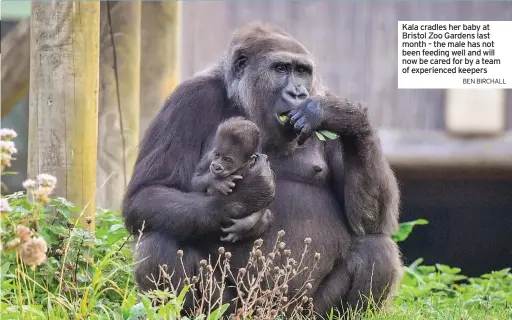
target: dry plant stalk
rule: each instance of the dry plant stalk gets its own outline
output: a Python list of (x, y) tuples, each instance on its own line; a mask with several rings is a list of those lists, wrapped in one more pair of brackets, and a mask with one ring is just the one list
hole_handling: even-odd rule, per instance
[[(183, 249), (177, 252), (181, 262), (184, 278), (180, 279), (176, 288), (172, 284), (171, 279), (175, 274), (174, 270), (170, 275), (166, 266), (161, 266), (158, 279), (151, 279), (157, 290), (162, 287), (163, 280), (167, 285), (166, 290), (178, 297), (181, 280), (192, 294), (193, 304), (192, 318), (204, 314), (209, 314), (226, 303), (231, 303), (236, 311), (234, 318), (239, 319), (256, 319), (260, 320), (274, 319), (281, 316), (287, 319), (315, 319), (313, 300), (308, 294), (312, 288), (312, 275), (318, 264), (320, 253), (313, 253), (314, 263), (312, 267), (305, 264), (311, 239), (307, 237), (304, 241), (304, 248), (298, 261), (292, 257), (292, 251), (287, 248), (283, 239), (285, 232), (281, 230), (277, 233), (277, 238), (271, 251), (266, 254), (262, 251), (263, 240), (259, 239), (255, 241), (245, 267), (239, 269), (236, 275), (232, 272), (230, 264), (232, 253), (225, 251), (224, 247), (219, 247), (219, 254), (216, 260), (212, 262), (210, 257), (199, 262), (199, 273), (195, 275), (187, 274), (183, 262)], [(290, 292), (288, 284), (299, 276), (305, 278), (299, 289), (295, 292)], [(227, 287), (235, 289), (237, 296), (231, 301), (223, 301), (223, 294)], [(159, 303), (164, 302), (160, 295), (151, 295), (159, 298)]]

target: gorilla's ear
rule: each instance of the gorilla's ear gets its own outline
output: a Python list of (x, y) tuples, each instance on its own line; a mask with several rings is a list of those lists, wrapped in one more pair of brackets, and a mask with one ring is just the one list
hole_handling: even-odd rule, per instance
[(235, 77), (240, 78), (242, 75), (246, 66), (247, 66), (248, 57), (243, 53), (239, 51), (239, 52), (236, 53), (235, 57), (236, 57), (233, 63), (233, 73)]

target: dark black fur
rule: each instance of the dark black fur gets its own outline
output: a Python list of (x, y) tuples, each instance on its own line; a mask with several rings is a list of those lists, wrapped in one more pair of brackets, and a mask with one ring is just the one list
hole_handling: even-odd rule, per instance
[[(123, 211), (127, 228), (135, 234), (144, 226), (140, 244), (136, 251), (135, 279), (143, 291), (155, 287), (146, 277), (150, 273), (158, 275), (158, 264), (164, 264), (177, 270), (176, 276), (182, 275), (176, 250), (184, 249), (184, 264), (189, 275), (197, 270), (199, 260), (217, 251), (223, 223), (232, 218), (242, 218), (268, 207), (273, 213), (274, 221), (260, 237), (264, 239), (263, 250), (269, 250), (279, 229), (286, 230), (286, 243), (295, 252), (301, 249), (305, 238), (312, 237), (311, 251), (321, 252), (319, 268), (312, 274), (315, 281), (311, 290), (316, 311), (323, 313), (334, 307), (362, 305), (360, 295), (369, 296), (370, 290), (375, 299), (388, 297), (401, 276), (401, 264), (398, 248), (391, 238), (398, 225), (399, 193), (394, 175), (383, 156), (377, 135), (370, 123), (365, 108), (323, 91), (312, 57), (302, 45), (281, 29), (263, 24), (252, 24), (235, 33), (226, 55), (217, 66), (180, 84), (170, 97), (145, 134), (131, 180), (125, 196)], [(222, 121), (233, 116), (243, 116), (257, 123), (262, 133), (262, 151), (268, 155), (269, 165), (263, 156), (228, 196), (212, 197), (191, 190), (190, 182), (196, 164), (210, 146), (217, 127)], [(248, 240), (225, 246), (234, 254), (230, 265), (237, 269), (245, 263), (252, 241)], [(319, 128), (339, 133), (339, 139), (323, 142), (310, 135)], [(279, 123), (276, 113), (284, 113), (289, 116), (285, 123)], [(289, 293), (302, 283), (296, 281), (291, 283)], [(226, 300), (234, 295), (227, 289)], [(270, 167), (275, 173), (275, 182)]]

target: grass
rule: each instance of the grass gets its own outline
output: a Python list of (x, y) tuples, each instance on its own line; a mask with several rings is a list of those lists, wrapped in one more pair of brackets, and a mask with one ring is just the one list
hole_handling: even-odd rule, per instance
[[(302, 290), (292, 299), (283, 299), (287, 281), (298, 274), (309, 272), (302, 263), (302, 256), (315, 253), (307, 251), (311, 239), (305, 239), (304, 249), (294, 260), (279, 237), (272, 252), (266, 253), (259, 250), (261, 243), (256, 241), (244, 272), (233, 275), (226, 267), (232, 254), (220, 248), (221, 257), (216, 261), (200, 261), (201, 271), (198, 277), (184, 279), (186, 286), (184, 290), (156, 291), (146, 295), (140, 295), (132, 277), (133, 264), (132, 247), (136, 239), (132, 239), (124, 227), (122, 218), (118, 212), (98, 209), (96, 213), (96, 230), (89, 230), (88, 225), (80, 227), (73, 218), (81, 210), (65, 199), (50, 196), (55, 182), (51, 176), (41, 175), (36, 180), (25, 183), (26, 192), (18, 192), (4, 196), (0, 200), (1, 221), (0, 302), (0, 319), (189, 319), (179, 316), (185, 293), (199, 289), (213, 293), (195, 301), (196, 313), (189, 318), (219, 320), (228, 306), (226, 301), (210, 299), (216, 291), (223, 290), (223, 283), (212, 278), (213, 269), (217, 268), (237, 280), (241, 318), (279, 319), (280, 312), (293, 302), (299, 303), (301, 310), (296, 305), (294, 310), (306, 311), (312, 302), (307, 296), (307, 276)], [(489, 273), (476, 278), (464, 277), (460, 269), (440, 264), (425, 267), (420, 259), (404, 268), (404, 276), (396, 297), (381, 310), (358, 315), (348, 311), (349, 318), (373, 319), (512, 319), (512, 275), (510, 268)], [(424, 219), (403, 223), (393, 238), (396, 242), (405, 241), (415, 226), (428, 224)], [(13, 145), (2, 145), (2, 175), (14, 153)], [(272, 290), (265, 290), (259, 286), (260, 281), (275, 284)], [(333, 309), (328, 319), (338, 319), (341, 312)], [(164, 303), (159, 306), (153, 306), (154, 299)], [(283, 257), (284, 263), (278, 264), (278, 256)], [(3, 135), (1, 141), (11, 141)]]

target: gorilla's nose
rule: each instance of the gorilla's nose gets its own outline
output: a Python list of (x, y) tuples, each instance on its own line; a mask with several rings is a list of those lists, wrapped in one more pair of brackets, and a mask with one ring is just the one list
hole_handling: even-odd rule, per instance
[(294, 108), (298, 106), (304, 101), (308, 98), (309, 95), (307, 90), (306, 90), (304, 86), (300, 85), (288, 85), (283, 91), (282, 97), (286, 102), (294, 107)]

